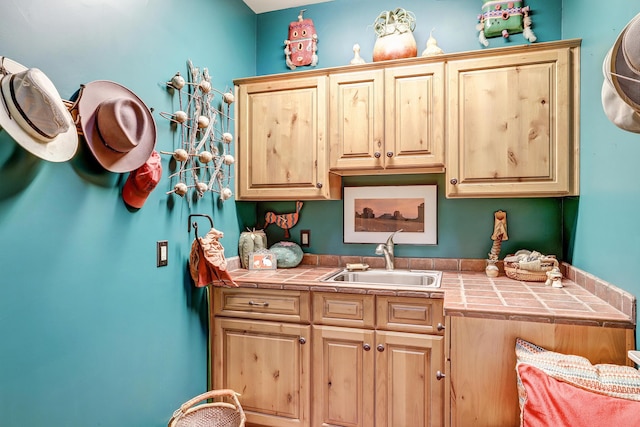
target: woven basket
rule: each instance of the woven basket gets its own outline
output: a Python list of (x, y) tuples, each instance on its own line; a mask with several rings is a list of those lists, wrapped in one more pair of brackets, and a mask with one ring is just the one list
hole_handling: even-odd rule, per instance
[[(197, 396), (186, 402), (177, 410), (174, 413), (168, 424), (168, 427), (244, 427), (246, 419), (244, 412), (237, 398), (238, 394), (232, 390), (224, 389), (209, 391)], [(232, 403), (223, 400), (197, 404), (203, 401), (217, 399), (230, 398)]]
[(504, 262), (504, 267), (505, 273), (509, 278), (522, 281), (546, 282), (547, 278), (547, 272), (552, 270), (554, 267), (558, 267), (559, 264), (556, 258), (552, 256), (548, 256), (541, 259), (541, 270), (535, 271), (528, 270), (520, 267), (519, 263), (515, 262)]

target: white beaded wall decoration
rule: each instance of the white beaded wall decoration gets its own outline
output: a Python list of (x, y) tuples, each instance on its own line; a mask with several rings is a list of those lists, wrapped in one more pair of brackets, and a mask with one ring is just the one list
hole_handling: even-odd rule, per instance
[(235, 161), (230, 148), (235, 136), (230, 132), (231, 126), (230, 108), (235, 99), (231, 90), (223, 92), (214, 88), (207, 68), (199, 69), (188, 60), (188, 82), (177, 72), (166, 85), (179, 96), (178, 110), (172, 113), (160, 112), (161, 116), (169, 120), (177, 127), (179, 142), (173, 152), (163, 151), (159, 153), (166, 155), (171, 155), (176, 162), (177, 170), (169, 176), (171, 182), (177, 182), (167, 194), (174, 193), (181, 197), (186, 196), (192, 189), (196, 198), (202, 198), (208, 192), (218, 193), (221, 202), (232, 197), (232, 191), (230, 187), (231, 166)]

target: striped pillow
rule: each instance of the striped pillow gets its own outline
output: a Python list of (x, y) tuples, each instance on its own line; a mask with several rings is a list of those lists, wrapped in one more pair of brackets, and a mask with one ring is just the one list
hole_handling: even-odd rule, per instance
[[(586, 358), (575, 355), (567, 355), (546, 350), (517, 337), (516, 346), (517, 365), (526, 364), (534, 366), (553, 378), (570, 384), (588, 391), (608, 396), (636, 401), (640, 401), (640, 371), (629, 366), (609, 364), (600, 364), (594, 365)], [(523, 389), (520, 378), (518, 376), (518, 389), (522, 406)]]

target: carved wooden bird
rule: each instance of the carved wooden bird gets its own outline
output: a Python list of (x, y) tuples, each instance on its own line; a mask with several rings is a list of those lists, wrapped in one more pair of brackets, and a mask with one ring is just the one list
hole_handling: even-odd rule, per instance
[(303, 205), (303, 202), (297, 200), (296, 205), (296, 212), (292, 213), (282, 214), (276, 214), (273, 212), (267, 212), (265, 215), (265, 219), (266, 223), (263, 229), (266, 229), (268, 225), (274, 223), (281, 228), (285, 229), (285, 238), (290, 238), (289, 229), (296, 225), (298, 221), (299, 217), (299, 213)]

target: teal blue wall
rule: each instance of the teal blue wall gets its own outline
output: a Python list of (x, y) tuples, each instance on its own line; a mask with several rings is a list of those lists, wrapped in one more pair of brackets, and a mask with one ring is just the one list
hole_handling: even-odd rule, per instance
[[(183, 402), (206, 388), (206, 294), (193, 288), (186, 270), (186, 259), (193, 234), (186, 231), (189, 213), (209, 213), (226, 236), (222, 240), (227, 256), (237, 255), (237, 236), (244, 226), (254, 226), (267, 210), (293, 211), (293, 202), (219, 204), (210, 196), (194, 204), (165, 194), (171, 186), (166, 176), (141, 210), (127, 211), (119, 196), (124, 177), (87, 168), (80, 155), (71, 162), (56, 164), (35, 160), (0, 132), (0, 410), (3, 426), (165, 426), (171, 412)], [(84, 83), (99, 79), (114, 80), (132, 89), (153, 109), (158, 127), (158, 149), (171, 150), (176, 135), (157, 113), (176, 110), (176, 101), (164, 90), (163, 83), (177, 71), (186, 72), (186, 59), (210, 68), (216, 88), (231, 87), (233, 78), (287, 71), (282, 50), (289, 22), (297, 18), (298, 9), (255, 15), (239, 0), (110, 0), (25, 0), (0, 4), (0, 54), (46, 72), (64, 97), (69, 97)], [(493, 211), (507, 210), (510, 239), (504, 246), (505, 253), (524, 246), (550, 253), (562, 253), (570, 262), (637, 295), (640, 289), (635, 272), (640, 253), (636, 210), (640, 208), (636, 159), (640, 158), (639, 136), (619, 130), (607, 121), (600, 104), (602, 58), (623, 27), (640, 9), (633, 1), (611, 0), (605, 8), (594, 0), (532, 1), (534, 29), (540, 41), (582, 37), (581, 197), (573, 199), (516, 199), (448, 200), (443, 198), (444, 175), (346, 179), (346, 185), (438, 184), (438, 246), (399, 246), (398, 256), (484, 257), (489, 248)], [(361, 44), (363, 57), (369, 61), (374, 39), (370, 25), (381, 10), (400, 6), (377, 0), (337, 0), (329, 3), (306, 6), (305, 16), (314, 19), (319, 35), (319, 67), (343, 65), (351, 59), (353, 42)], [(479, 7), (466, 0), (407, 0), (400, 5), (416, 13), (418, 46), (422, 49), (432, 28), (440, 46), (448, 52), (479, 49), (475, 27)], [(299, 224), (292, 230), (292, 241), (299, 238), (299, 229), (312, 229), (310, 252), (373, 254), (373, 245), (342, 245), (342, 204), (338, 201), (305, 203)], [(169, 266), (155, 268), (155, 241), (169, 240)], [(519, 34), (509, 40), (489, 39), (492, 46), (524, 43)], [(271, 243), (283, 239), (282, 232), (274, 226), (268, 228)]]
[[(563, 257), (562, 226), (562, 199), (475, 199), (449, 200), (444, 198), (444, 173), (412, 176), (350, 178), (344, 179), (344, 185), (371, 185), (436, 184), (438, 188), (438, 242), (436, 246), (398, 245), (396, 255), (405, 256), (485, 258), (492, 245), (490, 237), (493, 230), (493, 213), (499, 209), (507, 211), (509, 240), (502, 245), (503, 255), (522, 248), (534, 249)], [(337, 0), (330, 2), (306, 6), (304, 17), (313, 19), (318, 35), (318, 67), (346, 66), (353, 56), (353, 43), (360, 43), (362, 57), (369, 63), (376, 37), (371, 25), (381, 11), (399, 7), (382, 0)], [(400, 5), (416, 14), (416, 28), (414, 33), (420, 53), (424, 49), (431, 30), (439, 45), (446, 53), (481, 49), (476, 26), (482, 3), (465, 0), (440, 1), (406, 0)], [(341, 201), (305, 202), (298, 225), (292, 229), (291, 240), (299, 241), (299, 229), (311, 229), (311, 246), (304, 251), (314, 253), (374, 255), (375, 244), (343, 244), (343, 214)], [(312, 67), (299, 67), (292, 71), (286, 66), (282, 45), (287, 36), (289, 22), (297, 19), (299, 8), (258, 14), (257, 74), (298, 72)], [(533, 29), (539, 41), (561, 40), (561, 19), (562, 5), (560, 0), (545, 0), (532, 3)], [(289, 212), (294, 210), (294, 203), (250, 203), (238, 202), (238, 209), (243, 212), (256, 210), (257, 219), (252, 223), (248, 215), (246, 226), (262, 225), (265, 211)], [(506, 40), (500, 37), (489, 39), (490, 47), (525, 44), (522, 34), (515, 34)], [(267, 231), (270, 244), (283, 239), (285, 234), (275, 226), (270, 226)]]
[[(372, 25), (381, 11), (394, 9), (400, 7), (413, 12), (416, 16), (416, 27), (414, 32), (419, 54), (423, 51), (432, 29), (440, 47), (447, 53), (474, 50), (482, 48), (478, 41), (477, 17), (481, 12), (482, 0), (405, 0), (398, 2), (391, 2), (384, 0), (335, 0), (329, 2), (304, 6), (304, 17), (312, 19), (318, 35), (318, 67), (327, 67), (348, 65), (353, 56), (352, 46), (357, 42), (361, 47), (361, 55), (367, 62), (371, 62), (373, 46), (376, 38)], [(270, 12), (258, 15), (258, 27), (257, 74), (269, 74), (289, 71), (284, 59), (283, 42), (288, 36), (288, 26), (291, 21), (295, 21), (301, 8)], [(562, 0), (535, 0), (530, 2), (532, 10), (533, 29), (540, 42), (561, 39)], [(507, 40), (500, 37), (488, 39), (491, 47), (497, 47), (527, 43), (521, 34), (514, 34)], [(311, 67), (298, 67), (293, 72), (301, 71)]]
[(612, 0), (604, 4), (593, 1), (573, 0), (564, 0), (564, 8), (566, 12), (563, 16), (563, 38), (583, 37), (581, 72), (581, 189), (580, 198), (567, 201), (565, 211), (571, 215), (577, 211), (577, 217), (566, 223), (568, 255), (574, 265), (616, 285), (635, 295), (640, 295), (640, 282), (637, 268), (640, 257), (640, 231), (638, 211), (640, 207), (640, 176), (638, 172), (638, 160), (640, 156), (640, 135), (621, 130), (608, 121), (603, 112), (601, 101), (601, 91), (603, 79), (602, 69), (603, 59), (626, 24), (640, 12), (640, 5), (637, 1)]
[[(8, 427), (79, 426), (164, 427), (175, 408), (207, 387), (207, 342), (206, 293), (194, 289), (186, 271), (186, 260), (193, 234), (187, 231), (189, 213), (212, 214), (218, 228), (226, 232), (222, 242), (230, 256), (237, 255), (238, 216), (232, 199), (220, 207), (211, 195), (189, 206), (186, 200), (164, 194), (173, 187), (167, 178), (168, 158), (164, 158), (165, 175), (142, 209), (130, 212), (119, 196), (125, 177), (95, 169), (79, 155), (70, 162), (56, 164), (33, 159), (1, 132), (0, 147), (0, 388), (0, 425)], [(100, 79), (113, 80), (130, 88), (153, 109), (158, 128), (157, 149), (172, 150), (175, 138), (167, 121), (158, 112), (173, 112), (178, 106), (163, 85), (177, 70), (185, 74), (188, 58), (197, 66), (208, 66), (216, 88), (231, 88), (234, 77), (255, 73), (256, 16), (242, 1), (214, 0), (23, 0), (0, 3), (0, 53), (25, 65), (42, 69), (54, 83), (63, 97), (69, 99), (81, 84)], [(169, 266), (156, 269), (156, 240), (169, 240)]]

